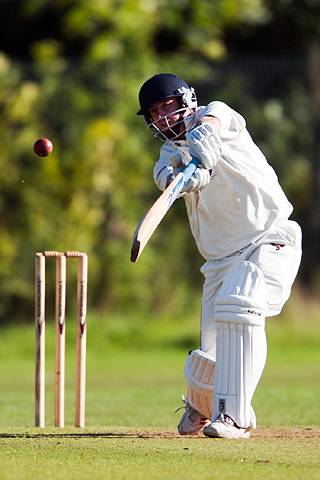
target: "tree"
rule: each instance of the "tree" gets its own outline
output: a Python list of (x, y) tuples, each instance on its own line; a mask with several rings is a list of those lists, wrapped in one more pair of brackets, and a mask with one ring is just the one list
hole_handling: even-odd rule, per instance
[[(153, 162), (159, 148), (136, 116), (138, 90), (142, 82), (157, 71), (173, 71), (201, 88), (201, 101), (211, 100), (213, 87), (216, 95), (244, 111), (257, 138), (277, 161), (277, 166), (290, 194), (300, 196), (298, 210), (301, 217), (305, 214), (306, 193), (297, 177), (311, 180), (301, 151), (308, 143), (304, 84), (282, 82), (272, 96), (259, 92), (260, 81), (255, 83), (254, 96), (246, 84), (244, 74), (238, 67), (227, 70), (239, 37), (259, 39), (259, 32), (271, 30), (279, 4), (257, 0), (191, 0), (142, 2), (137, 0), (79, 0), (11, 1), (0, 3), (0, 43), (3, 49), (0, 59), (0, 174), (2, 190), (0, 204), (0, 281), (2, 292), (0, 316), (4, 321), (19, 314), (23, 317), (33, 309), (33, 253), (39, 249), (88, 250), (90, 266), (90, 296), (92, 305), (124, 310), (175, 312), (190, 307), (201, 282), (198, 270), (201, 260), (195, 250), (186, 222), (184, 205), (181, 201), (166, 218), (140, 262), (133, 268), (129, 261), (131, 237), (137, 221), (158, 194), (151, 180)], [(36, 159), (32, 151), (33, 140), (44, 135), (54, 140), (54, 153), (45, 160)], [(290, 115), (292, 99), (296, 102), (299, 94), (299, 115)], [(23, 27), (24, 37), (15, 34)]]

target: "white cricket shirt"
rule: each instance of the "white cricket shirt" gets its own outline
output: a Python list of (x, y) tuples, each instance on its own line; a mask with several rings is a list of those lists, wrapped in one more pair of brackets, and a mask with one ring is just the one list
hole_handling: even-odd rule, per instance
[[(221, 123), (220, 135), (222, 142), (222, 155), (216, 166), (211, 182), (202, 192), (195, 192), (184, 195), (191, 229), (200, 253), (207, 261), (222, 258), (248, 245), (259, 238), (280, 219), (288, 219), (293, 209), (279, 184), (276, 174), (257, 145), (255, 144), (246, 128), (245, 119), (223, 102), (215, 101), (205, 107), (200, 105), (196, 112), (196, 120), (207, 115), (217, 116)], [(174, 142), (185, 159), (189, 155), (184, 142)]]

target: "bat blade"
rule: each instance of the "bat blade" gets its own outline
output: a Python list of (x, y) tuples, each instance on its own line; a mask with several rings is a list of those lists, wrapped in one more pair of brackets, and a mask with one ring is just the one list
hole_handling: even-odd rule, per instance
[(171, 206), (178, 197), (181, 192), (199, 164), (199, 160), (192, 159), (186, 168), (181, 172), (176, 177), (159, 197), (147, 213), (142, 219), (138, 225), (133, 237), (133, 239), (130, 258), (132, 262), (136, 262), (141, 254), (147, 243), (161, 221)]

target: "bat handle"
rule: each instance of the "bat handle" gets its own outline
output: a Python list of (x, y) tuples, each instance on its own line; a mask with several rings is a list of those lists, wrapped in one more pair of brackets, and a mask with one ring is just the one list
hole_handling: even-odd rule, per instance
[(181, 173), (183, 174), (184, 178), (184, 186), (186, 185), (190, 178), (193, 174), (198, 166), (199, 166), (201, 162), (197, 159), (193, 157), (189, 163)]

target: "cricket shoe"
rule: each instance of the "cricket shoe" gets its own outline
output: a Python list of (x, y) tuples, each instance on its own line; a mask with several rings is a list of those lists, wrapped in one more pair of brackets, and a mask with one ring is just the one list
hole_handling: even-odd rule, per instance
[(208, 437), (214, 438), (237, 439), (250, 437), (250, 429), (238, 427), (231, 417), (225, 414), (220, 414), (206, 426), (203, 430), (204, 435)]
[(197, 435), (202, 432), (204, 427), (210, 424), (210, 420), (192, 407), (187, 400), (186, 401), (183, 396), (182, 399), (185, 405), (176, 410), (176, 412), (182, 408), (186, 409), (185, 410), (178, 425), (178, 431), (180, 435)]

